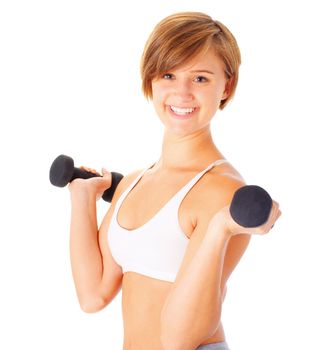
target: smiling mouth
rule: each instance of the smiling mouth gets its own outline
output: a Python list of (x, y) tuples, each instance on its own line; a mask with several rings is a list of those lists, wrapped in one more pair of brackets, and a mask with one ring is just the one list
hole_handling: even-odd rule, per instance
[(188, 108), (183, 108), (170, 105), (169, 107), (171, 110), (173, 112), (178, 115), (182, 116), (186, 116), (186, 115), (190, 114), (196, 110), (196, 107)]

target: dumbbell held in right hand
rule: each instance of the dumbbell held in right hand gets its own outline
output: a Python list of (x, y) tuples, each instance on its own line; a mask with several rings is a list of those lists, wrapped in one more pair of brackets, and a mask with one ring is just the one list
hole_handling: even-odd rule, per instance
[[(63, 187), (72, 181), (77, 178), (87, 179), (95, 177), (99, 177), (100, 175), (95, 174), (80, 168), (74, 167), (74, 162), (72, 158), (68, 156), (64, 155), (59, 155), (53, 162), (50, 168), (49, 177), (51, 184), (58, 187)], [(111, 172), (112, 177), (111, 186), (103, 193), (102, 197), (106, 202), (111, 202), (114, 193), (117, 186), (123, 177), (123, 175), (116, 172)]]

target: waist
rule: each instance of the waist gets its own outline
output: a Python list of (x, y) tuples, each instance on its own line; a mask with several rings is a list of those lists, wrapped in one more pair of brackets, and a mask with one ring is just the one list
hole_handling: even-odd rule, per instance
[(200, 346), (195, 350), (229, 350), (228, 344), (224, 341), (220, 342), (218, 342), (206, 344)]

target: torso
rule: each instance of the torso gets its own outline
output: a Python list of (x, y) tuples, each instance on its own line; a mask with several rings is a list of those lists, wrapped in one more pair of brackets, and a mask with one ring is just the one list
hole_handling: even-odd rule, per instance
[[(160, 315), (163, 305), (173, 283), (152, 278), (133, 272), (126, 272), (123, 277), (122, 286), (122, 305), (124, 328), (124, 350), (137, 350), (141, 349), (150, 350), (163, 350), (160, 340)], [(130, 230), (138, 228), (150, 220), (179, 189), (203, 169), (194, 169), (194, 171), (163, 174), (150, 169), (145, 174), (124, 200), (119, 210), (117, 219), (120, 226)], [(190, 238), (197, 222), (201, 199), (206, 181), (210, 181), (210, 176), (224, 173), (224, 176), (240, 176), (228, 162), (215, 167), (205, 174), (186, 195), (179, 208), (179, 224), (185, 234)], [(203, 344), (223, 341), (225, 337), (221, 322), (214, 335), (206, 340)], [(138, 215), (126, 215), (130, 212)], [(141, 207), (140, 211), (133, 209)], [(138, 173), (133, 175), (132, 181)], [(149, 192), (150, 196), (145, 195)]]

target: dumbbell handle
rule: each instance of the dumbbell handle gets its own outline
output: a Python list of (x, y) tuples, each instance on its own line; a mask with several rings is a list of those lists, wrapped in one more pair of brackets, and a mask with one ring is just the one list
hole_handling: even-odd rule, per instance
[(90, 172), (80, 168), (74, 167), (73, 175), (69, 182), (71, 182), (75, 179), (79, 178), (83, 179), (87, 179), (95, 177), (101, 177), (101, 176)]
[[(102, 196), (102, 199), (108, 202), (111, 202), (113, 196), (117, 185), (120, 181), (123, 176), (123, 175), (120, 174), (115, 172), (111, 172), (112, 179), (111, 182), (111, 186), (106, 190), (104, 192)], [(80, 168), (74, 167), (74, 170), (73, 175), (70, 181), (70, 182), (77, 178), (86, 179), (92, 178), (95, 177), (102, 177), (101, 175), (95, 174), (87, 171)]]

